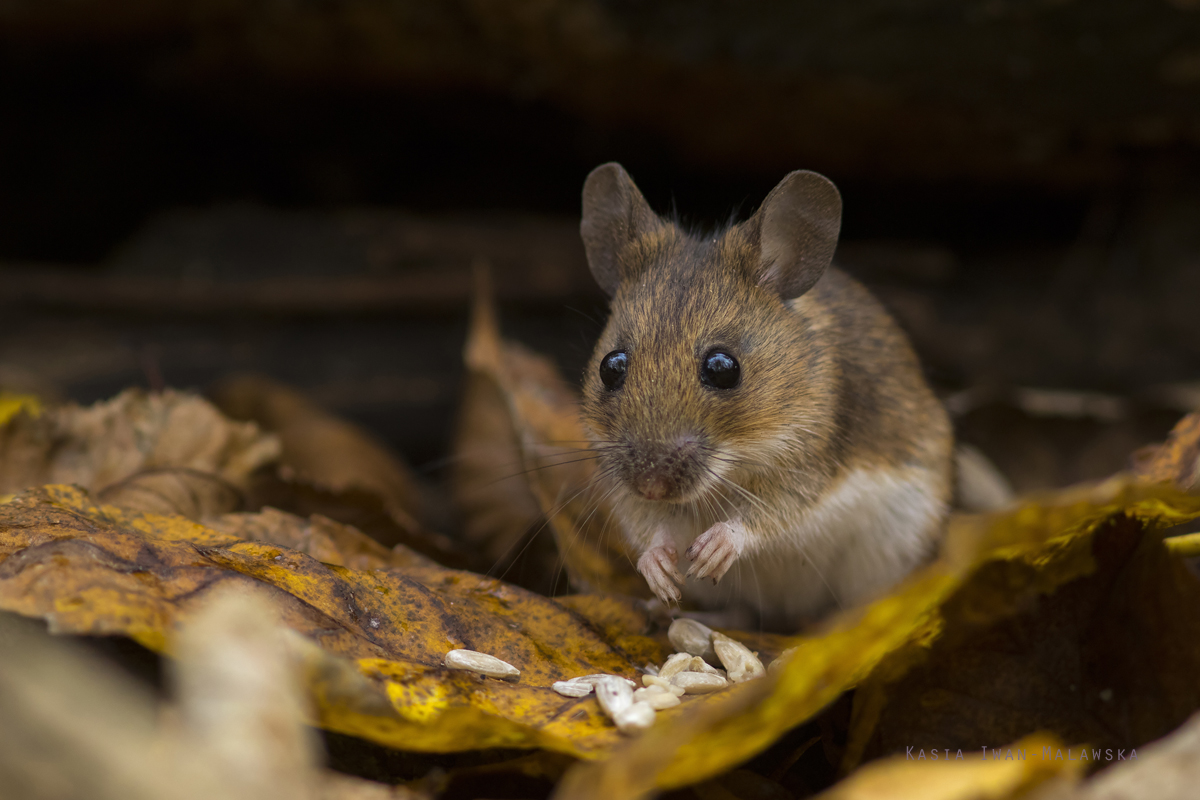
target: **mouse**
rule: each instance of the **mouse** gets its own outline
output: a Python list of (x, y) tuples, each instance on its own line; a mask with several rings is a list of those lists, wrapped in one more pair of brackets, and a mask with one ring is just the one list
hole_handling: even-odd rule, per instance
[(597, 466), (596, 481), (652, 593), (670, 607), (685, 602), (704, 610), (751, 612), (765, 629), (793, 631), (834, 611), (862, 604), (892, 587), (933, 556), (945, 529), (953, 488), (953, 433), (947, 412), (926, 381), (910, 341), (876, 298), (860, 283), (832, 263), (841, 227), (842, 199), (832, 181), (803, 169), (786, 175), (749, 218), (706, 233), (687, 230), (676, 220), (656, 214), (622, 165), (608, 162), (590, 172), (583, 188), (580, 230), (591, 274), (609, 298), (609, 316), (584, 373), (581, 413)]

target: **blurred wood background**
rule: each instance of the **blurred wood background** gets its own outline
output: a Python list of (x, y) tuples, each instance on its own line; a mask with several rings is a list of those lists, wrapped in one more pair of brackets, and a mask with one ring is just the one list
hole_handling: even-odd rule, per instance
[(1200, 3), (1190, 0), (787, 3), (619, 2), (615, 0), (227, 2), (220, 0), (2, 0), (0, 21), (0, 387), (91, 402), (129, 385), (207, 387), (230, 371), (258, 371), (293, 384), (330, 409), (365, 425), (417, 464), (434, 470), (446, 454), (459, 388), (470, 266), (479, 257), (493, 263), (506, 331), (577, 373), (604, 316), (604, 301), (589, 280), (576, 233), (579, 189), (588, 170), (606, 159), (625, 162), (654, 205), (703, 227), (749, 212), (786, 171), (800, 167), (825, 171), (843, 188), (847, 214), (839, 260), (878, 292), (914, 338), (931, 378), (956, 414), (961, 438), (982, 448), (1021, 490), (1106, 475), (1200, 400), (1200, 82)]

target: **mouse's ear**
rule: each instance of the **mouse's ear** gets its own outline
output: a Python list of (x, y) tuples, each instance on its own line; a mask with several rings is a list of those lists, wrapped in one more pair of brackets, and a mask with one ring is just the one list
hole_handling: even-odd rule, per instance
[(614, 295), (623, 276), (620, 253), (625, 246), (643, 234), (661, 225), (661, 221), (651, 209), (629, 175), (619, 163), (609, 162), (594, 169), (585, 180), (582, 196), (583, 211), (580, 230), (591, 272), (602, 289), (610, 296)]
[(757, 225), (760, 245), (760, 257), (755, 276), (760, 284), (774, 291), (786, 300), (801, 296), (819, 280), (832, 261), (841, 225), (842, 204), (840, 194), (832, 182), (818, 173), (803, 170), (790, 173), (772, 190), (750, 221)]

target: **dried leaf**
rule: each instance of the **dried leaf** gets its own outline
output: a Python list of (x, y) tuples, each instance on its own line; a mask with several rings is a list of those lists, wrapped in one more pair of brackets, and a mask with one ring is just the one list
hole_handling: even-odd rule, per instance
[(4, 796), (43, 800), (142, 800), (257, 800), (318, 798), (343, 800), (426, 797), (418, 792), (350, 778), (319, 769), (319, 747), (306, 723), (305, 697), (300, 693), (296, 659), (259, 590), (221, 596), (201, 610), (178, 636), (175, 703), (161, 708), (150, 692), (85, 651), (51, 638), (13, 615), (0, 613), (0, 785)]
[(303, 517), (322, 516), (355, 528), (381, 544), (413, 550), (445, 566), (485, 571), (492, 563), (459, 546), (449, 538), (421, 526), (411, 517), (395, 514), (381, 497), (363, 489), (347, 489), (336, 492), (301, 482), (281, 480), (276, 474), (257, 480), (251, 491), (251, 508), (276, 507)]
[[(148, 499), (155, 508), (170, 505), (192, 492), (197, 500), (193, 507), (206, 511), (229, 510), (228, 498), (247, 486), (252, 473), (278, 457), (279, 442), (252, 424), (230, 422), (205, 400), (193, 395), (171, 391), (154, 394), (129, 389), (111, 400), (86, 407), (67, 405), (47, 409), (38, 415), (16, 414), (0, 426), (0, 494), (15, 493), (27, 488), (50, 483), (74, 483), (95, 492), (111, 491), (115, 499), (142, 501)], [(152, 473), (148, 478), (129, 481), (142, 473)]]
[(1200, 412), (1193, 412), (1180, 421), (1171, 432), (1166, 442), (1157, 446), (1144, 448), (1135, 455), (1135, 471), (1144, 480), (1151, 482), (1169, 481), (1184, 491), (1200, 492)]
[[(1168, 733), (1200, 706), (1200, 689), (1193, 680), (1200, 664), (1200, 582), (1162, 545), (1162, 533), (1181, 509), (1200, 510), (1199, 500), (1135, 484), (1128, 488), (1107, 519), (1047, 541), (1047, 552), (1035, 558), (995, 560), (976, 571), (971, 581), (941, 606), (944, 628), (940, 637), (924, 648), (898, 652), (859, 690), (850, 758), (894, 751), (914, 742), (935, 739), (940, 747), (971, 748), (1007, 741), (1035, 730), (1048, 730), (1063, 740), (1113, 748), (1138, 746)], [(1030, 529), (1038, 528), (1032, 513), (1049, 509), (1023, 508)]]
[[(245, 541), (178, 517), (137, 514), (95, 505), (82, 491), (68, 487), (43, 487), (0, 508), (0, 608), (46, 619), (54, 632), (126, 635), (159, 652), (169, 651), (172, 626), (187, 619), (207, 595), (222, 585), (254, 582), (270, 587), (286, 626), (313, 639), (329, 657), (314, 657), (310, 675), (323, 676), (310, 686), (317, 698), (322, 726), (410, 750), (447, 751), (493, 747), (541, 747), (584, 757), (606, 752), (618, 736), (592, 701), (570, 701), (550, 689), (555, 680), (604, 671), (636, 679), (638, 665), (660, 662), (665, 655), (662, 643), (637, 633), (648, 625), (628, 603), (612, 598), (596, 603), (595, 624), (560, 603), (482, 576), (415, 564), (403, 568), (363, 571), (323, 564), (307, 555), (275, 545)], [(515, 685), (441, 667), (446, 652), (457, 647), (485, 651), (519, 667), (523, 675)], [(356, 683), (328, 659), (350, 659), (365, 682)], [(599, 629), (618, 624), (624, 633), (614, 642)]]
[[(595, 491), (595, 460), (586, 457), (587, 437), (578, 413), (578, 395), (559, 376), (552, 362), (500, 337), (486, 278), (480, 273), (465, 354), (467, 367), (474, 377), (488, 380), (504, 399), (519, 451), (503, 463), (517, 462), (551, 530), (572, 586), (581, 591), (611, 592), (644, 597), (651, 596), (643, 578), (637, 573), (616, 521)], [(512, 538), (515, 526), (498, 529), (497, 535)], [(501, 516), (513, 518), (518, 515), (511, 511)]]
[(309, 555), (323, 563), (360, 570), (399, 568), (411, 566), (434, 566), (434, 562), (402, 546), (389, 549), (352, 527), (319, 515), (304, 518), (271, 508), (266, 508), (257, 513), (231, 513), (202, 519), (205, 525), (213, 530), (241, 539), (274, 543)]
[(237, 488), (216, 475), (188, 468), (161, 468), (139, 472), (100, 491), (96, 496), (100, 502), (129, 509), (159, 514), (176, 514), (196, 521), (207, 515), (224, 513), (242, 507), (242, 494)]
[[(172, 785), (178, 776), (163, 774), (157, 761), (146, 762), (154, 749), (154, 704), (152, 698), (106, 664), (61, 642), (53, 641), (18, 617), (0, 614), (0, 782), (5, 796), (45, 800), (69, 798), (152, 800), (202, 800), (203, 794), (189, 794)], [(202, 781), (196, 788), (207, 788)]]
[(451, 487), (455, 506), (462, 518), (461, 531), (464, 539), (481, 549), (503, 574), (513, 574), (512, 565), (520, 559), (541, 581), (522, 575), (522, 584), (551, 594), (559, 562), (553, 536), (541, 534), (546, 526), (545, 518), (531, 489), (522, 464), (519, 442), (505, 397), (492, 378), (470, 370), (465, 379), (456, 428), (451, 473)]
[(321, 515), (355, 527), (388, 546), (403, 545), (449, 566), (487, 569), (482, 560), (426, 526), (431, 522), (443, 521), (443, 511), (430, 490), (398, 455), (377, 442), (357, 426), (329, 413), (292, 388), (262, 376), (244, 375), (227, 379), (214, 390), (215, 403), (234, 418), (252, 420), (279, 437), (282, 445), (280, 475), (264, 477), (255, 483), (252, 494), (256, 506), (273, 505), (304, 516)]
[(297, 669), (266, 592), (252, 584), (229, 584), (209, 594), (207, 602), (172, 641), (174, 674), (179, 720), (174, 752), (166, 752), (180, 763), (193, 761), (211, 768), (227, 786), (221, 796), (249, 800), (315, 800), (315, 768), (319, 755), (319, 743), (305, 723), (311, 716), (301, 685), (301, 672)]
[(421, 526), (417, 521), (431, 514), (427, 490), (400, 457), (379, 443), (359, 427), (329, 413), (291, 387), (260, 375), (241, 375), (226, 379), (213, 391), (214, 401), (222, 411), (235, 419), (251, 420), (279, 437), (282, 446), (281, 463), (286, 477), (336, 494), (356, 490), (379, 497), (387, 510), (403, 528), (418, 530)]

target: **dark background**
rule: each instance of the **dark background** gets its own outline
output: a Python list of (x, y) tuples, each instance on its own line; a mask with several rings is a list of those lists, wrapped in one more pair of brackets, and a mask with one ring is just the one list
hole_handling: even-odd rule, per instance
[(703, 227), (749, 213), (780, 177), (796, 167), (822, 170), (841, 186), (846, 210), (839, 260), (878, 292), (913, 337), (931, 378), (955, 414), (961, 437), (985, 450), (1018, 489), (1057, 485), (1110, 473), (1200, 399), (1200, 158), (1200, 3), (1190, 0), (1082, 2), (663, 2), (326, 0), (231, 2), (220, 0), (8, 0), (0, 11), (0, 388), (90, 402), (132, 385), (205, 388), (230, 371), (260, 371), (298, 386), (335, 411), (363, 423), (420, 466), (445, 457), (459, 386), (471, 262), (485, 256), (495, 267), (505, 330), (577, 373), (604, 315), (604, 299), (592, 288), (575, 232), (581, 181), (601, 161), (622, 160), (655, 207)]

